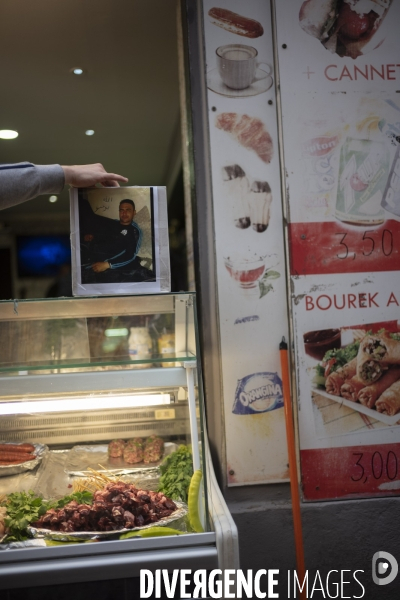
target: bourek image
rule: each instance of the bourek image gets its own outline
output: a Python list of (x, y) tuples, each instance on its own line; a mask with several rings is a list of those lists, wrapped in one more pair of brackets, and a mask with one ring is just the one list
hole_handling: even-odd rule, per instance
[(319, 40), (330, 52), (335, 53), (342, 57), (347, 56), (354, 59), (380, 46), (385, 38), (379, 35), (379, 29), (390, 7), (392, 0), (306, 0), (301, 6), (299, 14), (300, 25), (305, 32)]
[(153, 265), (152, 230), (153, 226), (151, 188), (144, 188), (136, 190), (130, 189), (116, 192), (111, 190), (79, 190), (79, 208), (81, 271), (82, 284), (105, 283), (122, 283), (156, 281)]
[(323, 437), (365, 430), (365, 431), (400, 424), (400, 326), (396, 320), (383, 323), (306, 332), (303, 336), (305, 353), (315, 361), (308, 370), (312, 380), (312, 397), (318, 437)]

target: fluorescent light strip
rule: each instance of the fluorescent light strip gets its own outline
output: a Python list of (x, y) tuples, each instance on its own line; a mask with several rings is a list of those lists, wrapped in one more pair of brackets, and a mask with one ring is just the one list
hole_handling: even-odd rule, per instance
[(126, 336), (128, 336), (129, 332), (130, 331), (126, 328), (119, 328), (115, 329), (106, 329), (105, 332), (104, 331), (106, 337)]
[(29, 401), (0, 403), (0, 415), (30, 414), (39, 413), (110, 409), (139, 407), (166, 404), (171, 404), (171, 394), (153, 394), (151, 395), (115, 396), (99, 397), (85, 397), (66, 399), (52, 399), (41, 401)]

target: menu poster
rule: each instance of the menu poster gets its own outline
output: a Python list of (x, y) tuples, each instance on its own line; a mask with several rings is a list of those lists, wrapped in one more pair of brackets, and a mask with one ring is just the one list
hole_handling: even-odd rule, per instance
[(204, 0), (203, 6), (208, 102), (208, 120), (210, 144), (221, 351), (224, 415), (227, 464), (227, 481), (229, 486), (267, 483), (288, 480), (288, 466), (279, 353), (279, 344), (283, 336), (287, 336), (286, 292), (278, 143), (270, 4), (264, 0), (249, 0), (245, 3), (237, 0)]
[(301, 452), (302, 486), (305, 499), (312, 500), (345, 497), (349, 498), (376, 495), (398, 495), (400, 487), (400, 278), (388, 278), (387, 273), (372, 273), (367, 275), (342, 274), (339, 283), (330, 275), (300, 277), (294, 281), (294, 323), (296, 334), (297, 377)]
[(276, 2), (277, 41), (281, 86), (284, 158), (288, 196), (290, 267), (295, 344), (300, 451), (304, 500), (362, 497), (399, 494), (400, 434), (400, 367), (397, 356), (400, 351), (399, 290), (397, 284), (400, 261), (398, 246), (400, 231), (400, 116), (398, 46), (397, 24), (400, 19), (400, 3), (392, 0), (339, 1), (299, 0), (289, 4)]

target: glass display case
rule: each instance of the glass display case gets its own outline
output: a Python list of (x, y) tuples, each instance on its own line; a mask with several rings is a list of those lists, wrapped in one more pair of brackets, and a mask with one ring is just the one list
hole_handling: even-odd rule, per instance
[[(19, 500), (24, 494), (43, 508), (22, 527), (22, 535), (0, 529), (0, 589), (47, 585), (57, 583), (137, 576), (141, 568), (194, 568), (237, 567), (238, 558), (236, 529), (216, 483), (209, 454), (205, 429), (194, 293), (180, 293), (145, 296), (59, 299), (0, 302), (0, 509), (11, 512), (10, 498)], [(187, 507), (188, 471), (175, 469), (173, 482), (160, 476), (170, 468), (179, 452), (183, 452), (191, 472), (202, 470), (202, 480), (195, 509), (196, 527)], [(171, 535), (157, 536), (158, 527), (173, 529)]]

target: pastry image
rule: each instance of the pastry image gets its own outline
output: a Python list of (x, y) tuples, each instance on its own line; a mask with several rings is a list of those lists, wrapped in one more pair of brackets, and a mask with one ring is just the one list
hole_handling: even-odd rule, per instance
[(380, 329), (378, 333), (373, 333), (360, 331), (360, 336), (354, 339), (352, 343), (328, 350), (315, 367), (315, 373), (313, 381), (315, 391), (319, 389), (327, 393), (329, 397), (338, 401), (342, 398), (353, 403), (355, 411), (368, 409), (372, 412), (364, 413), (370, 416), (378, 413), (393, 416), (400, 412), (400, 332), (391, 333), (385, 329)]
[(373, 39), (390, 7), (392, 0), (306, 0), (301, 6), (299, 14), (300, 25), (305, 32), (318, 39), (328, 50), (341, 56), (347, 56), (354, 59), (377, 47), (382, 43), (383, 39)]
[(222, 168), (222, 176), (224, 183), (225, 196), (229, 199), (233, 209), (234, 222), (235, 226), (241, 229), (245, 229), (249, 227), (251, 223), (250, 218), (250, 209), (248, 201), (249, 186), (249, 182), (244, 170), (237, 164), (228, 166)]
[(262, 36), (264, 32), (262, 25), (258, 21), (248, 18), (226, 9), (214, 7), (209, 10), (208, 14), (212, 23), (232, 33), (249, 38), (256, 38)]
[(357, 373), (360, 378), (368, 383), (376, 381), (382, 376), (389, 365), (400, 365), (400, 341), (392, 338), (385, 332), (382, 334), (368, 335), (361, 341), (357, 359)]
[(272, 139), (264, 124), (260, 119), (236, 113), (220, 113), (216, 119), (216, 127), (228, 133), (240, 144), (244, 147), (256, 153), (263, 162), (270, 163), (273, 156), (273, 144)]

